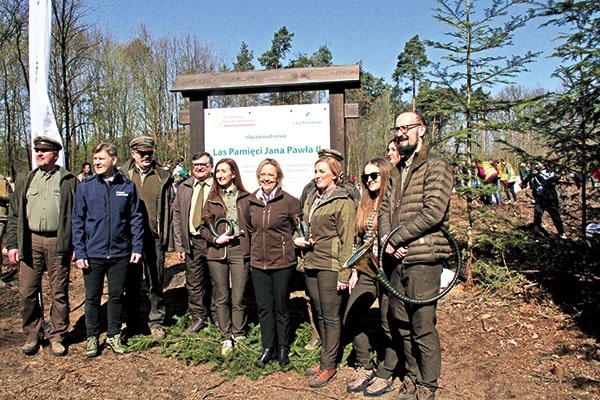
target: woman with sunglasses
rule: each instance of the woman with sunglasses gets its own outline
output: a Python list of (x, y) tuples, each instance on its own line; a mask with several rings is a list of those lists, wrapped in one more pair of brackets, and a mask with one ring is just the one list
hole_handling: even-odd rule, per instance
[[(385, 296), (380, 296), (380, 306), (385, 354), (385, 361), (380, 360), (377, 370), (377, 377), (374, 370), (375, 364), (367, 331), (368, 324), (365, 324), (365, 318), (378, 295), (379, 290), (375, 279), (370, 277), (365, 273), (352, 269), (351, 277), (349, 281), (349, 291), (350, 295), (344, 315), (344, 336), (347, 340), (352, 342), (356, 358), (356, 368), (355, 373), (347, 388), (347, 392), (364, 392), (365, 396), (374, 397), (394, 390), (392, 373), (396, 363), (396, 357), (390, 345), (391, 337), (386, 317), (388, 300)], [(359, 247), (369, 241), (374, 240), (371, 250), (371, 255), (376, 261), (378, 256), (379, 243), (377, 239), (377, 220), (381, 203), (393, 166), (386, 160), (382, 158), (376, 158), (367, 162), (364, 166), (361, 179), (364, 190), (358, 209), (354, 226), (355, 232), (355, 244)]]
[(319, 158), (314, 167), (316, 188), (309, 193), (303, 207), (303, 219), (309, 225), (310, 233), (309, 237), (297, 237), (293, 243), (302, 250), (302, 259), (304, 266), (306, 285), (322, 342), (323, 349), (318, 363), (306, 371), (311, 378), (308, 385), (316, 388), (324, 386), (336, 375), (341, 333), (341, 308), (343, 291), (347, 289), (351, 271), (342, 267), (351, 254), (354, 231), (352, 228), (356, 213), (355, 204), (347, 190), (342, 185), (340, 155), (324, 155)]
[[(216, 317), (222, 341), (222, 355), (226, 356), (231, 352), (234, 342), (245, 339), (246, 315), (244, 293), (247, 284), (249, 271), (249, 244), (247, 236), (243, 233), (247, 230), (244, 216), (246, 212), (248, 193), (243, 184), (237, 163), (232, 158), (223, 158), (215, 166), (214, 179), (216, 183), (212, 186), (203, 209), (203, 216), (214, 216), (213, 222), (225, 217), (229, 223), (220, 223), (210, 229), (208, 220), (200, 227), (199, 233), (207, 242), (208, 248), (206, 257), (213, 287), (213, 299), (216, 309)], [(233, 232), (226, 232), (230, 223), (233, 227)], [(215, 236), (211, 230), (215, 230), (220, 236)]]

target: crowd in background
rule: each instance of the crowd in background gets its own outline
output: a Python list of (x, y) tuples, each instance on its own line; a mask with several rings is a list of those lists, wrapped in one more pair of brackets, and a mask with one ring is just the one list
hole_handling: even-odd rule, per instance
[[(157, 340), (165, 339), (166, 310), (164, 296), (165, 252), (173, 252), (184, 265), (191, 322), (184, 333), (195, 336), (212, 320), (219, 330), (222, 356), (228, 357), (247, 336), (246, 289), (250, 282), (254, 291), (261, 331), (261, 352), (255, 363), (262, 367), (275, 359), (283, 368), (290, 364), (291, 318), (289, 304), (290, 284), (294, 273), (301, 271), (309, 300), (313, 336), (306, 349), (322, 347), (318, 364), (306, 370), (311, 388), (323, 387), (335, 377), (344, 345), (352, 342), (357, 368), (346, 390), (376, 397), (395, 389), (393, 377), (401, 377), (400, 399), (434, 398), (441, 367), (441, 352), (435, 324), (435, 305), (408, 306), (386, 292), (377, 280), (345, 263), (357, 248), (368, 246), (373, 259), (384, 253), (390, 281), (412, 296), (425, 296), (440, 290), (441, 261), (446, 251), (439, 241), (439, 228), (447, 225), (451, 193), (466, 185), (483, 189), (480, 201), (487, 206), (518, 203), (520, 190), (532, 189), (527, 201), (534, 201), (534, 235), (547, 235), (540, 222), (545, 211), (551, 216), (559, 236), (565, 238), (556, 189), (558, 177), (540, 162), (511, 165), (506, 158), (486, 161), (474, 160), (471, 170), (456, 164), (453, 171), (443, 159), (429, 152), (423, 140), (427, 125), (418, 113), (403, 113), (398, 117), (384, 156), (366, 161), (358, 179), (343, 174), (343, 155), (334, 149), (321, 149), (314, 164), (314, 175), (298, 199), (284, 190), (284, 172), (276, 159), (267, 158), (257, 165), (255, 177), (259, 188), (252, 193), (246, 190), (236, 160), (224, 157), (215, 164), (212, 155), (204, 151), (192, 155), (189, 173), (183, 158), (159, 164), (154, 157), (154, 138), (143, 135), (130, 141), (130, 157), (117, 169), (117, 148), (111, 143), (100, 143), (93, 151), (93, 163), (83, 163), (77, 177), (55, 163), (63, 146), (49, 137), (36, 137), (34, 143), (37, 167), (18, 182), (0, 217), (0, 236), (5, 228), (9, 262), (19, 265), (20, 309), (26, 341), (21, 350), (26, 355), (36, 355), (44, 338), (49, 341), (51, 354), (58, 357), (67, 355), (69, 318), (68, 281), (73, 253), (76, 267), (83, 273), (85, 291), (86, 357), (100, 356), (100, 302), (105, 278), (108, 284), (107, 331), (105, 346), (118, 355), (127, 351), (123, 343), (134, 334), (148, 334)], [(50, 277), (50, 329), (43, 329), (44, 311), (39, 299), (44, 271)], [(379, 305), (377, 346), (372, 342), (363, 319), (376, 301)], [(598, 187), (600, 167), (591, 174), (594, 189)], [(582, 185), (581, 176), (571, 175), (576, 185)], [(141, 302), (147, 300), (150, 307), (142, 312)], [(388, 238), (386, 249), (379, 249), (383, 239)]]

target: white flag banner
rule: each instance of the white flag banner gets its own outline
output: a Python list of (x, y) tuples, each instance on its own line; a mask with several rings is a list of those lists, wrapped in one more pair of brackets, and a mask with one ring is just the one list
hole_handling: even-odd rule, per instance
[[(48, 79), (50, 59), (51, 39), (51, 0), (29, 0), (29, 73), (30, 95), (30, 114), (32, 159), (32, 163), (35, 167), (35, 154), (33, 150), (33, 139), (38, 136), (47, 136), (56, 140), (62, 145), (62, 141), (50, 103), (48, 92)], [(64, 166), (64, 153), (62, 150), (59, 154), (58, 164)]]

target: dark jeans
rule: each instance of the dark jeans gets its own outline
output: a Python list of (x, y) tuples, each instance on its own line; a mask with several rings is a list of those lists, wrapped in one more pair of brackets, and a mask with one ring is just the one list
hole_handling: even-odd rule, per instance
[(377, 297), (377, 288), (375, 280), (364, 273), (360, 273), (358, 281), (349, 298), (345, 311), (343, 321), (345, 343), (352, 341), (353, 349), (356, 355), (357, 364), (369, 370), (374, 369), (373, 351), (373, 347), (370, 342), (367, 332), (368, 327), (365, 323), (365, 318), (374, 302)]
[(120, 333), (123, 302), (122, 298), (126, 276), (129, 264), (129, 256), (115, 259), (93, 258), (88, 259), (89, 267), (83, 271), (85, 290), (85, 317), (87, 337), (95, 336), (99, 336), (100, 332), (100, 320), (101, 299), (104, 283), (104, 277), (107, 276), (108, 292), (109, 297), (107, 305), (107, 336), (111, 337)]
[(381, 339), (383, 343), (384, 358), (379, 357), (376, 373), (376, 376), (386, 380), (392, 377), (398, 364), (398, 355), (402, 354), (402, 343), (394, 343), (394, 342), (390, 328), (389, 319), (392, 318), (389, 312), (390, 308), (390, 301), (389, 296), (386, 292), (382, 292), (379, 297), (381, 324), (383, 335)]
[(186, 261), (185, 259), (186, 269), (185, 273), (186, 279), (186, 287), (188, 294), (188, 307), (192, 315), (198, 316), (204, 320), (208, 319), (208, 310), (210, 306), (210, 295), (206, 295), (209, 293), (210, 283), (206, 258), (201, 250), (205, 246), (200, 237), (191, 237), (191, 249), (190, 253), (186, 253)]
[(552, 199), (548, 200), (548, 199), (538, 197), (535, 199), (534, 212), (534, 224), (533, 229), (535, 234), (540, 234), (543, 232), (542, 223), (542, 218), (545, 211), (549, 214), (556, 228), (559, 235), (563, 235), (564, 231), (563, 223), (560, 215), (559, 206), (558, 200)]
[(267, 270), (255, 268), (251, 269), (253, 287), (255, 294), (261, 331), (262, 343), (263, 348), (267, 348), (274, 347), (276, 343), (280, 346), (288, 346), (290, 342), (290, 319), (289, 296), (289, 287), (294, 267), (281, 269)]
[(356, 354), (356, 363), (368, 370), (374, 369), (373, 348), (366, 332), (368, 328), (365, 323), (365, 316), (373, 304), (379, 293), (379, 313), (381, 321), (381, 334), (378, 338), (378, 348), (384, 352), (378, 355), (378, 360), (376, 374), (379, 378), (388, 379), (392, 377), (398, 362), (398, 347), (393, 342), (388, 321), (389, 298), (386, 292), (378, 290), (377, 281), (364, 274), (360, 274), (358, 283), (350, 295), (344, 317), (344, 335), (348, 335), (352, 340), (353, 348)]
[(227, 247), (227, 258), (222, 261), (209, 260), (208, 265), (212, 282), (213, 298), (215, 304), (217, 321), (222, 340), (231, 340), (232, 336), (236, 337), (245, 335), (246, 322), (247, 320), (244, 294), (248, 279), (249, 273), (249, 267), (242, 254), (241, 245)]
[(508, 185), (506, 189), (507, 197), (509, 200), (512, 195), (512, 197), (514, 202), (517, 202), (517, 194), (515, 190), (515, 186), (516, 182), (508, 182)]
[[(405, 359), (406, 374), (413, 382), (427, 387), (435, 391), (438, 385), (437, 381), (441, 372), (441, 348), (436, 323), (436, 303), (424, 305), (415, 305), (404, 302), (391, 295), (390, 300), (391, 315), (390, 326), (393, 336), (400, 339), (403, 345), (403, 352)], [(392, 273), (390, 279), (391, 284), (403, 294), (413, 299), (422, 299), (431, 297), (439, 293), (442, 264), (420, 264), (406, 267), (398, 266)]]
[(151, 237), (144, 237), (143, 260), (140, 264), (130, 266), (126, 282), (126, 298), (128, 321), (127, 325), (135, 331), (141, 328), (140, 324), (141, 314), (140, 304), (143, 297), (142, 292), (148, 289), (148, 299), (150, 304), (150, 308), (148, 316), (148, 327), (151, 329), (160, 327), (164, 324), (166, 312), (163, 290), (165, 257), (165, 253), (161, 246), (160, 239)]
[(320, 368), (324, 370), (328, 370), (336, 368), (341, 334), (341, 315), (342, 295), (337, 290), (338, 271), (306, 269), (305, 274), (306, 286), (314, 309), (316, 314), (317, 325), (321, 339), (323, 348), (320, 358)]
[(31, 234), (32, 261), (31, 265), (21, 261), (19, 267), (18, 278), (19, 282), (20, 308), (23, 329), (28, 341), (36, 340), (42, 328), (42, 323), (44, 319), (44, 311), (41, 303), (42, 279), (45, 269), (48, 273), (51, 299), (49, 341), (54, 342), (62, 342), (65, 338), (69, 325), (69, 296), (68, 289), (69, 285), (70, 263), (70, 256), (56, 256), (56, 237)]

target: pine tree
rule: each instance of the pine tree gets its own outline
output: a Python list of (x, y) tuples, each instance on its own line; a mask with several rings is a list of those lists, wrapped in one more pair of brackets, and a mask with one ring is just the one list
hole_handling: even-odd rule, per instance
[[(466, 156), (465, 165), (472, 166), (476, 131), (486, 128), (486, 109), (497, 109), (498, 105), (492, 104), (489, 96), (474, 95), (478, 88), (481, 91), (495, 84), (508, 83), (519, 73), (527, 70), (526, 65), (534, 61), (538, 54), (528, 50), (524, 55), (506, 56), (499, 54), (499, 50), (511, 45), (515, 32), (524, 26), (533, 16), (533, 12), (516, 10), (516, 6), (524, 2), (520, 0), (494, 0), (490, 1), (476, 0), (438, 0), (439, 7), (434, 9), (438, 21), (448, 25), (453, 30), (446, 34), (453, 39), (448, 42), (425, 41), (425, 44), (446, 53), (442, 58), (445, 63), (433, 63), (433, 75), (438, 84), (447, 88), (460, 106), (459, 110), (462, 120), (462, 128), (453, 133), (453, 140), (458, 142), (462, 153)], [(467, 210), (469, 221), (467, 234), (468, 240), (467, 247), (468, 259), (465, 270), (468, 285), (472, 285), (471, 266), (473, 259), (472, 228), (475, 221), (473, 210), (473, 201), (477, 195), (476, 191), (469, 192), (468, 188), (463, 192), (467, 198)], [(487, 7), (478, 13), (474, 4), (483, 4)]]
[(401, 89), (401, 92), (412, 92), (412, 109), (416, 112), (416, 97), (417, 83), (421, 80), (424, 75), (423, 69), (431, 64), (426, 55), (425, 48), (418, 35), (416, 35), (405, 44), (404, 51), (398, 55), (398, 60), (396, 68), (392, 77), (398, 86), (404, 80), (409, 81), (409, 85)]
[(233, 69), (236, 71), (246, 71), (255, 69), (253, 64), (251, 63), (254, 58), (253, 51), (249, 50), (248, 46), (245, 42), (241, 42), (240, 51), (236, 57), (236, 62), (233, 63)]
[(290, 33), (284, 25), (274, 35), (270, 49), (264, 52), (258, 59), (259, 63), (268, 70), (271, 69), (276, 69), (283, 68), (283, 62), (291, 48), (291, 43), (295, 33)]
[(552, 75), (559, 78), (563, 85), (563, 90), (559, 93), (554, 93), (538, 107), (538, 112), (531, 116), (532, 128), (539, 132), (550, 149), (548, 157), (557, 168), (561, 168), (566, 172), (580, 172), (584, 180), (581, 190), (582, 209), (581, 220), (581, 233), (584, 237), (587, 224), (587, 207), (586, 182), (591, 171), (599, 166), (600, 154), (600, 65), (600, 3), (596, 1), (577, 1), (573, 0), (555, 1), (549, 0), (541, 11), (541, 15), (551, 19), (546, 23), (569, 28), (569, 32), (557, 37), (564, 42), (556, 48), (553, 56), (560, 58), (561, 63)]

